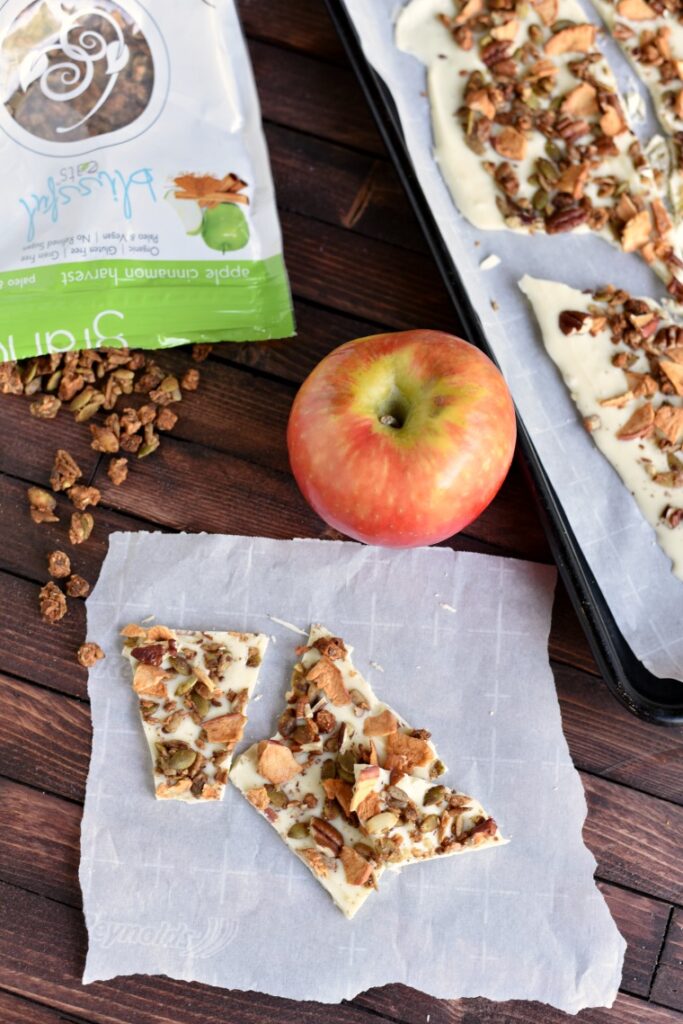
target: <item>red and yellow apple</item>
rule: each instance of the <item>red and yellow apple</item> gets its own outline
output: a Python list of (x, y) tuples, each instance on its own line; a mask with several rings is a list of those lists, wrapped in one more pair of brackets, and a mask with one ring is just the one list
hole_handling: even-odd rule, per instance
[(403, 547), (436, 543), (460, 531), (483, 511), (498, 491), (509, 469), (516, 439), (515, 414), (510, 394), (498, 369), (481, 351), (459, 338), (438, 331), (416, 330), (365, 337), (342, 345), (325, 357), (304, 382), (293, 403), (287, 437), (291, 468), (305, 499), (330, 526), (355, 539), (384, 546)]

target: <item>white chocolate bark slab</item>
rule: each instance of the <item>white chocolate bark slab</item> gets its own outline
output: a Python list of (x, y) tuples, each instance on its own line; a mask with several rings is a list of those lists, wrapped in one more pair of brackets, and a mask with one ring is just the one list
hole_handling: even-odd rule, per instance
[[(624, 371), (611, 363), (618, 348), (613, 344), (609, 330), (601, 330), (593, 337), (590, 333), (564, 334), (559, 328), (559, 316), (563, 311), (572, 310), (588, 313), (595, 304), (592, 296), (555, 281), (535, 279), (525, 276), (518, 285), (530, 301), (539, 324), (546, 349), (558, 368), (581, 415), (585, 418), (596, 416), (601, 424), (591, 432), (593, 439), (633, 495), (646, 519), (655, 531), (659, 544), (672, 561), (674, 574), (683, 580), (683, 527), (672, 528), (661, 519), (666, 506), (683, 505), (683, 491), (657, 485), (645, 470), (643, 458), (649, 459), (653, 470), (664, 474), (669, 468), (666, 453), (648, 439), (620, 440), (617, 434), (642, 399), (635, 399), (621, 407), (605, 407), (601, 402), (624, 393), (628, 388)], [(683, 397), (657, 394), (649, 399), (656, 410), (665, 401), (675, 408), (683, 407)], [(648, 373), (649, 363), (642, 351), (630, 368), (633, 372)], [(671, 323), (671, 316), (650, 300), (644, 299), (648, 306), (659, 315), (664, 323)]]
[[(469, 146), (459, 111), (465, 106), (468, 81), (473, 71), (482, 74), (487, 90), (497, 84), (479, 52), (484, 30), (473, 31), (473, 44), (468, 50), (456, 43), (452, 30), (439, 19), (456, 17), (465, 4), (457, 0), (412, 0), (400, 12), (396, 25), (396, 43), (398, 48), (417, 57), (426, 67), (436, 161), (460, 211), (476, 227), (486, 230), (509, 230), (525, 233), (545, 232), (547, 225), (540, 211), (531, 224), (499, 208), (500, 201), (510, 201), (489, 171), (507, 161), (518, 180), (518, 189), (511, 198), (526, 204), (527, 212), (539, 201), (538, 181), (528, 180), (537, 173), (538, 159), (549, 160), (548, 135), (533, 124), (525, 133), (525, 153), (520, 157), (502, 157), (488, 140), (479, 155)], [(594, 157), (569, 155), (564, 139), (553, 135), (551, 140), (560, 150), (560, 156), (551, 158), (560, 169), (565, 158), (575, 166), (590, 164), (582, 194), (597, 209), (614, 213), (622, 190), (651, 214), (652, 199), (660, 201), (652, 167), (648, 164), (628, 123), (614, 75), (595, 42), (589, 52), (597, 58), (590, 68), (590, 80), (595, 86), (598, 98), (604, 91), (615, 97), (624, 130), (611, 137), (617, 152)], [(564, 103), (569, 93), (586, 83), (571, 66), (586, 56), (586, 52), (547, 53), (546, 47), (552, 35), (533, 2), (517, 8), (517, 12), (494, 12), (487, 0), (482, 0), (478, 13), (501, 19), (508, 16), (516, 27), (506, 57), (521, 53), (524, 46), (530, 46), (529, 30), (539, 36), (528, 56), (520, 56), (516, 81), (533, 74), (532, 67), (538, 60), (552, 63), (554, 88), (550, 96), (531, 94), (535, 113), (545, 111), (554, 103)], [(662, 207), (660, 221), (649, 219), (659, 250), (655, 256), (648, 248), (646, 259), (667, 283), (681, 274), (669, 256), (662, 256), (662, 245), (675, 249), (675, 239), (670, 223), (659, 230), (667, 216)], [(604, 225), (581, 223), (569, 228), (573, 233), (593, 232), (607, 241), (635, 252), (646, 243), (639, 230), (637, 247), (625, 233), (625, 221), (618, 220), (617, 236), (608, 221)], [(600, 136), (604, 111), (596, 106), (594, 110), (572, 114), (574, 121), (583, 120), (588, 127), (576, 143), (585, 146)], [(558, 0), (553, 23), (571, 22), (587, 26), (586, 17), (577, 0)], [(604, 180), (612, 177), (621, 191), (605, 195)], [(499, 126), (494, 122), (492, 137), (500, 138)], [(637, 168), (631, 152), (639, 153)], [(551, 193), (550, 202), (555, 205), (557, 196)]]
[(136, 626), (123, 630), (127, 637), (123, 652), (132, 667), (134, 689), (140, 702), (140, 714), (152, 761), (156, 799), (175, 799), (195, 803), (223, 798), (234, 747), (241, 737), (247, 720), (245, 710), (257, 681), (260, 667), (268, 642), (267, 635), (246, 633), (176, 630), (156, 626), (148, 629)]
[[(678, 133), (683, 132), (683, 118), (672, 101), (674, 97), (683, 87), (683, 82), (677, 74), (671, 79), (663, 79), (659, 64), (645, 62), (639, 54), (642, 33), (651, 33), (655, 35), (663, 29), (666, 34), (671, 62), (683, 61), (683, 21), (666, 9), (660, 15), (644, 0), (623, 4), (621, 0), (590, 0), (593, 4), (650, 93), (657, 118), (671, 140)], [(677, 146), (670, 144), (672, 167), (668, 182), (670, 197), (677, 219), (683, 214), (683, 177), (678, 166)], [(629, 10), (638, 17), (627, 16)], [(652, 17), (643, 17), (649, 11)]]
[[(361, 824), (368, 837), (366, 841), (376, 849), (378, 855), (386, 854), (388, 867), (395, 869), (424, 860), (479, 851), (506, 843), (496, 823), (475, 798), (413, 776), (404, 776), (392, 784), (389, 772), (379, 768), (375, 779), (369, 779), (376, 769), (358, 764), (355, 769), (357, 791), (376, 793), (371, 816), (363, 818)], [(363, 788), (363, 778), (368, 781)]]
[[(287, 835), (294, 825), (307, 823), (323, 814), (326, 797), (321, 778), (322, 763), (333, 759), (333, 754), (315, 755), (302, 753), (295, 755), (303, 770), (290, 780), (275, 787), (287, 802), (283, 808), (271, 803), (261, 808), (254, 801), (270, 783), (258, 770), (258, 744), (254, 744), (237, 759), (230, 774), (231, 781), (269, 822), (292, 852), (298, 856), (332, 898), (337, 907), (350, 919), (354, 916), (374, 890), (374, 883), (362, 885), (350, 884), (347, 880), (342, 860), (324, 847), (320, 849), (309, 832), (301, 838)], [(352, 848), (357, 844), (367, 842), (362, 832), (338, 813), (329, 823), (341, 836), (345, 845)], [(378, 862), (372, 869), (375, 883), (384, 870)], [(310, 801), (309, 806), (301, 803), (307, 796)]]

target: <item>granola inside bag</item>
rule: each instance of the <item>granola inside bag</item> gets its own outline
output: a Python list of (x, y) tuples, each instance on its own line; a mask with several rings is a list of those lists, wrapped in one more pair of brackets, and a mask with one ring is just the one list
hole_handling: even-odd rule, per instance
[(252, 340), (286, 337), (293, 333), (292, 309), (258, 100), (233, 0), (91, 0), (9, 0), (0, 10), (0, 133), (3, 233), (0, 249), (0, 361), (99, 346), (166, 347), (189, 341)]

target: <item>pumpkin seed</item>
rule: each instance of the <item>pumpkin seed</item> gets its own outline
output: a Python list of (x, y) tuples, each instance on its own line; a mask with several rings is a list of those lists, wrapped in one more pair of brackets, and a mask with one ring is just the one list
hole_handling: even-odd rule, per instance
[(351, 783), (355, 782), (354, 766), (355, 762), (355, 757), (353, 751), (347, 751), (337, 757), (337, 769), (339, 777), (345, 781)]
[(197, 755), (195, 751), (191, 749), (186, 749), (180, 748), (173, 753), (168, 761), (169, 767), (175, 771), (181, 771), (189, 767), (194, 761)]
[(432, 832), (439, 826), (439, 816), (435, 814), (432, 814), (423, 819), (420, 825), (420, 830), (423, 832)]
[(175, 696), (183, 696), (192, 690), (196, 682), (196, 678), (194, 676), (190, 676), (182, 681), (178, 685), (175, 692)]
[(202, 718), (208, 714), (211, 706), (209, 701), (194, 689), (189, 696), (195, 709)]
[(335, 778), (336, 774), (336, 767), (334, 759), (326, 759), (321, 766), (321, 779), (323, 780)]
[(181, 655), (170, 656), (169, 660), (170, 664), (177, 673), (184, 675), (192, 675), (192, 667), (186, 658)]
[(445, 764), (440, 760), (436, 760), (431, 767), (429, 773), (430, 779), (436, 779), (445, 772), (446, 768)]
[(427, 806), (442, 801), (445, 795), (445, 787), (442, 785), (438, 785), (429, 789), (425, 795), (422, 805)]
[(292, 825), (287, 834), (289, 838), (296, 839), (302, 839), (308, 837), (308, 827), (304, 822), (299, 822)]
[(281, 809), (286, 807), (288, 803), (288, 799), (283, 791), (271, 785), (272, 786), (265, 786), (268, 793), (270, 803)]

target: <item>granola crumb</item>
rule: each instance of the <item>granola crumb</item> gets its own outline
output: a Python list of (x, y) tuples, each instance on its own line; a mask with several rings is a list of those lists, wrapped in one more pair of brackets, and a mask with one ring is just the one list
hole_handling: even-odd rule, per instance
[(104, 658), (105, 654), (97, 643), (91, 642), (87, 642), (78, 647), (77, 658), (80, 665), (86, 668), (92, 667), (98, 661)]
[(75, 598), (84, 598), (90, 593), (90, 584), (81, 576), (77, 574), (73, 574), (68, 580), (66, 584), (66, 591), (69, 596)]
[(59, 518), (54, 513), (56, 506), (56, 500), (52, 494), (40, 488), (32, 486), (28, 488), (27, 493), (29, 504), (29, 509), (31, 517), (35, 523), (39, 524), (47, 522), (58, 522)]
[(39, 602), (41, 614), (44, 621), (51, 623), (55, 623), (61, 620), (67, 614), (67, 604), (65, 596), (57, 585), (52, 581), (50, 581), (41, 588), (39, 595)]
[(178, 415), (169, 408), (165, 407), (160, 409), (156, 419), (156, 426), (158, 430), (167, 431), (172, 430), (178, 421)]
[(84, 511), (90, 506), (95, 506), (101, 501), (101, 494), (98, 488), (91, 486), (76, 485), (69, 489), (68, 495), (74, 506), (80, 511)]
[(54, 419), (57, 415), (62, 404), (61, 400), (57, 396), (46, 394), (41, 396), (30, 404), (30, 412), (32, 416), (42, 419)]
[(69, 531), (69, 539), (72, 544), (76, 545), (84, 542), (90, 537), (94, 524), (94, 518), (89, 512), (74, 512), (71, 517), (71, 523)]
[(128, 460), (125, 458), (112, 458), (109, 463), (107, 473), (115, 486), (119, 486), (127, 480), (128, 472)]
[(195, 368), (188, 368), (181, 379), (181, 389), (188, 391), (196, 391), (199, 385), (200, 377), (200, 371)]
[(58, 449), (55, 455), (54, 463), (50, 481), (53, 490), (57, 492), (71, 488), (82, 475), (82, 471), (71, 455), (66, 451), (62, 449)]
[(55, 550), (48, 554), (48, 570), (50, 575), (54, 578), (64, 578), (69, 576), (71, 572), (71, 565), (69, 557), (66, 553), (60, 550)]

